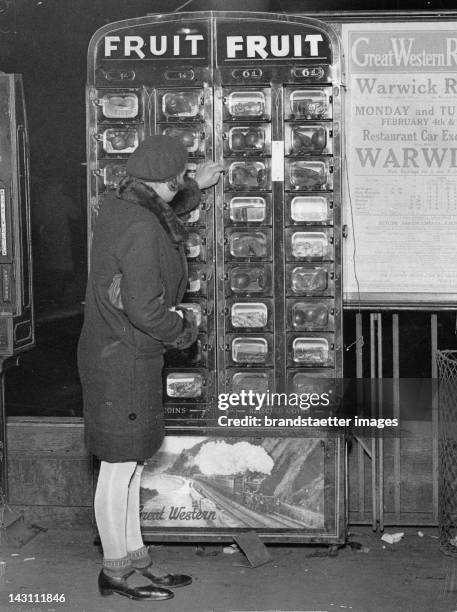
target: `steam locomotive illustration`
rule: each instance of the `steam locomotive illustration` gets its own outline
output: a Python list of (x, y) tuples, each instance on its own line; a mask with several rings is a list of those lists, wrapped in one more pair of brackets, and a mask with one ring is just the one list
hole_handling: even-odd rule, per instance
[(208, 485), (229, 498), (248, 508), (257, 512), (266, 513), (274, 512), (279, 507), (279, 501), (272, 495), (266, 495), (260, 491), (261, 485), (265, 477), (264, 475), (242, 474), (237, 474), (233, 475), (214, 475), (210, 476), (200, 475), (194, 477), (195, 481), (194, 488), (199, 491), (198, 483), (201, 482)]

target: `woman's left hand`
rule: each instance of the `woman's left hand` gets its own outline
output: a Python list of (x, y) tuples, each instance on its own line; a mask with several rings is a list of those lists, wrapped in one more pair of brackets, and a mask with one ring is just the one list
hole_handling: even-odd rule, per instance
[(194, 180), (196, 181), (200, 189), (206, 189), (215, 185), (218, 181), (220, 177), (221, 173), (224, 169), (222, 165), (215, 162), (209, 161), (201, 164), (197, 167)]

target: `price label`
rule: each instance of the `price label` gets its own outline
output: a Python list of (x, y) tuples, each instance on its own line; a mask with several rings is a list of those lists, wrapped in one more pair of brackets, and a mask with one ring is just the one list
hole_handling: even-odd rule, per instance
[(177, 81), (188, 80), (192, 80), (195, 78), (195, 74), (193, 70), (177, 70), (175, 71), (171, 70), (167, 70), (164, 75), (167, 80), (173, 80)]
[(113, 70), (105, 73), (105, 79), (109, 81), (131, 81), (135, 80), (135, 72), (132, 70)]
[(272, 141), (272, 182), (284, 182), (284, 141)]
[(7, 253), (7, 235), (6, 212), (6, 196), (5, 189), (1, 187), (0, 192), (0, 221), (1, 243), (1, 255), (6, 257)]
[(232, 77), (234, 78), (247, 80), (252, 79), (260, 79), (263, 73), (261, 69), (257, 68), (246, 68), (244, 69), (234, 69), (232, 72)]
[(301, 67), (293, 69), (292, 73), (295, 78), (304, 78), (319, 79), (323, 77), (325, 73), (324, 69), (320, 66), (315, 67)]

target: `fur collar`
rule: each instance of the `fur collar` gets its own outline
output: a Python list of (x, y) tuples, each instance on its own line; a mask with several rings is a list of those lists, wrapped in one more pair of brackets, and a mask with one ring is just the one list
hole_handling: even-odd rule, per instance
[(147, 209), (155, 215), (166, 232), (174, 243), (181, 243), (187, 236), (187, 232), (185, 227), (175, 213), (168, 203), (161, 199), (154, 190), (143, 182), (133, 177), (127, 176), (121, 181), (117, 190), (118, 197), (124, 200), (134, 203)]

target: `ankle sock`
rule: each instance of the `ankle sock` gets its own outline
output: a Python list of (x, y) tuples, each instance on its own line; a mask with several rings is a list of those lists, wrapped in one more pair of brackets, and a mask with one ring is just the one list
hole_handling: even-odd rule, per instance
[(129, 555), (121, 558), (115, 559), (103, 559), (103, 570), (106, 575), (113, 577), (120, 578), (129, 573), (133, 568)]
[(133, 551), (129, 551), (128, 556), (130, 560), (132, 566), (138, 569), (147, 568), (152, 562), (148, 550), (147, 546), (143, 546)]

